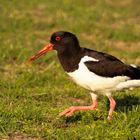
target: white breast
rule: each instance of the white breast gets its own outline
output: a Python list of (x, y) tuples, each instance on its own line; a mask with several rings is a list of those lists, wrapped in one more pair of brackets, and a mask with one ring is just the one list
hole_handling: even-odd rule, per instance
[(68, 73), (69, 76), (72, 77), (73, 80), (79, 85), (89, 90), (94, 91), (101, 91), (101, 92), (105, 90), (110, 91), (112, 91), (116, 86), (117, 85), (121, 82), (125, 81), (125, 80), (129, 79), (128, 77), (124, 76), (117, 76), (112, 78), (104, 77), (97, 75), (94, 73), (88, 70), (88, 69), (84, 63), (84, 62), (89, 61), (94, 61), (98, 62), (99, 60), (93, 58), (88, 56), (86, 56), (82, 58), (79, 64), (79, 68), (73, 72)]

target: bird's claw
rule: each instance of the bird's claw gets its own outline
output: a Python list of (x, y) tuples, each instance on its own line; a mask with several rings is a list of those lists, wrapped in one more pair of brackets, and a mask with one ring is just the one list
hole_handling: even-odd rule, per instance
[(76, 106), (72, 106), (66, 109), (58, 115), (63, 116), (65, 115), (67, 117), (72, 116), (77, 109), (77, 107)]
[(111, 121), (112, 120), (112, 116), (108, 115), (107, 119), (109, 120), (107, 121)]
[(89, 106), (72, 106), (67, 109), (66, 109), (58, 115), (63, 116), (64, 116), (64, 115), (68, 117), (68, 116), (72, 116), (73, 115), (75, 111), (82, 110), (96, 110), (97, 108), (97, 106), (93, 105)]

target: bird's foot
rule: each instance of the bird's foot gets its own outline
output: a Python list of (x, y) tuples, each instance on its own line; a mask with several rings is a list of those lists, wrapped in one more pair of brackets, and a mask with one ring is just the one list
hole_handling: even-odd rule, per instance
[(111, 121), (113, 112), (115, 108), (116, 104), (115, 99), (114, 101), (113, 97), (110, 96), (109, 98), (110, 104), (110, 108), (108, 116), (107, 120), (108, 119), (110, 121)]
[(68, 116), (72, 116), (73, 115), (75, 111), (82, 110), (96, 110), (97, 108), (97, 106), (93, 105), (95, 106), (92, 105), (90, 106), (72, 106), (67, 109), (66, 109), (58, 115), (63, 116), (64, 116), (64, 115), (68, 117)]
[(112, 116), (108, 115), (107, 119), (109, 120), (107, 121), (111, 121), (112, 120)]

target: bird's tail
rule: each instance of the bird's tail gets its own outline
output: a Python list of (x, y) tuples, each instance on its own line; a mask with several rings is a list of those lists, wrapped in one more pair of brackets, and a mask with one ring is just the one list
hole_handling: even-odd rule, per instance
[(133, 79), (140, 79), (140, 67), (133, 64), (130, 65), (135, 75), (135, 78)]
[(127, 80), (129, 81), (122, 82), (116, 86), (116, 90), (120, 91), (119, 90), (127, 89), (135, 87), (140, 87), (140, 80)]

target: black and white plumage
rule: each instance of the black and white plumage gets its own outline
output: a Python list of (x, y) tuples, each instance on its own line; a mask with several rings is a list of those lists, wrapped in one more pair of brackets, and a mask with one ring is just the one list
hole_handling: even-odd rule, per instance
[(113, 91), (121, 90), (133, 87), (137, 87), (140, 86), (140, 67), (133, 65), (127, 65), (115, 57), (111, 55), (105, 53), (99, 52), (85, 48), (81, 48), (79, 44), (79, 42), (77, 38), (74, 34), (68, 32), (58, 31), (60, 32), (55, 32), (51, 37), (50, 44), (44, 47), (40, 52), (33, 56), (32, 56), (30, 60), (33, 60), (37, 58), (43, 54), (53, 49), (57, 51), (57, 54), (61, 64), (64, 69), (69, 76), (79, 85), (89, 90), (92, 98), (93, 102), (91, 106), (77, 106), (71, 107), (63, 111), (60, 115), (64, 115), (68, 116), (72, 115), (75, 111), (80, 110), (93, 110), (97, 108), (97, 96), (100, 94), (108, 96), (108, 97), (110, 101), (110, 108), (108, 116), (109, 119), (111, 119), (113, 110), (115, 109), (115, 105), (116, 105), (115, 101), (111, 95)]

